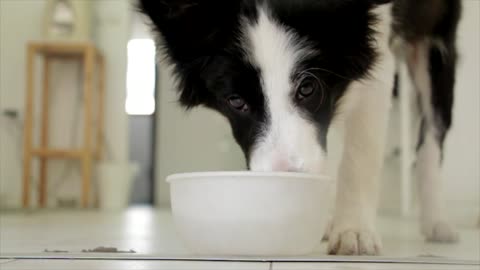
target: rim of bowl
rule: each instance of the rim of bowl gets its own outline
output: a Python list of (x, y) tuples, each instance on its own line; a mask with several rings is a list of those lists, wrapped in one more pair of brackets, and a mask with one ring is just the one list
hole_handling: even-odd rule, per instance
[(228, 176), (226, 177), (235, 176), (247, 176), (247, 180), (251, 176), (262, 176), (270, 178), (275, 177), (280, 177), (286, 179), (292, 178), (306, 180), (317, 180), (329, 181), (331, 178), (325, 175), (293, 172), (266, 172), (244, 171), (206, 171), (204, 172), (195, 172), (177, 173), (167, 176), (166, 182), (170, 182), (180, 180), (190, 180), (194, 178), (205, 177), (211, 177)]

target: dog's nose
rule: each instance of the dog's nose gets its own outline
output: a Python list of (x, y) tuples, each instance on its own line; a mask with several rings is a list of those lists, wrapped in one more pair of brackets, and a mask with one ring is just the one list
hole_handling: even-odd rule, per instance
[(272, 171), (291, 172), (300, 172), (301, 170), (300, 166), (297, 164), (295, 164), (295, 163), (283, 158), (282, 158), (274, 161), (272, 165)]

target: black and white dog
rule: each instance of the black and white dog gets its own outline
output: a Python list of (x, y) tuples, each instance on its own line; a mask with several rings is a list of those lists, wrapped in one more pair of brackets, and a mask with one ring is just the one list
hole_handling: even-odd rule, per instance
[(190, 0), (140, 0), (139, 7), (148, 16), (162, 40), (162, 46), (172, 65), (178, 81), (180, 103), (188, 108), (200, 105), (216, 110), (229, 120), (235, 138), (245, 154), (249, 168), (256, 171), (288, 171), (322, 173), (327, 156), (327, 133), (332, 126), (341, 122), (345, 129), (343, 155), (339, 170), (335, 211), (329, 237), (329, 254), (377, 254), (382, 246), (375, 230), (378, 180), (382, 165), (388, 115), (395, 78), (397, 61), (405, 61), (417, 93), (422, 122), (417, 151), (418, 155), (416, 167), (421, 195), (422, 230), (427, 239), (437, 241), (456, 241), (457, 235), (445, 219), (441, 206), (439, 174), (442, 157), (442, 145), (451, 123), (456, 60), (456, 30), (460, 14), (460, 0)]

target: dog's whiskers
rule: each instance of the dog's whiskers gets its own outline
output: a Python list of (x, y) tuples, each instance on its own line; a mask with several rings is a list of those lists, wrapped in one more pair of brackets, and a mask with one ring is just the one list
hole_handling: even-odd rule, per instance
[(316, 67), (314, 68), (309, 68), (304, 71), (304, 72), (307, 71), (314, 70), (318, 70), (326, 72), (336, 76), (347, 80), (352, 80), (349, 78), (344, 76), (329, 70), (321, 68)]

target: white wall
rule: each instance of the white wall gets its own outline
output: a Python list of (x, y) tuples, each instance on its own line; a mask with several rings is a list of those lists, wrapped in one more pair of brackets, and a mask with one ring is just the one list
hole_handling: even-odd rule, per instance
[(445, 193), (448, 203), (449, 211), (453, 217), (464, 216), (470, 220), (475, 220), (480, 212), (480, 30), (480, 1), (474, 0), (463, 0), (463, 16), (459, 26), (458, 39), (459, 60), (455, 93), (453, 117), (453, 126), (446, 140), (443, 174), (445, 185)]
[[(14, 109), (20, 112), (19, 122), (11, 121), (0, 115), (0, 207), (20, 207), (22, 167), (21, 158), (22, 131), (17, 124), (23, 122), (25, 79), (25, 54), (27, 41), (42, 39), (43, 16), (46, 0), (0, 0), (0, 113), (5, 109)], [(124, 111), (126, 63), (126, 46), (129, 33), (130, 5), (127, 0), (105, 0), (93, 2), (93, 31), (96, 43), (105, 56), (106, 69), (105, 137), (110, 149), (110, 158), (116, 160), (126, 160), (128, 156), (127, 118)], [(81, 113), (77, 105), (81, 104), (81, 69), (78, 64), (57, 60), (52, 68), (51, 124), (51, 141), (54, 146), (70, 146), (72, 139), (77, 145), (81, 138), (82, 125), (72, 125), (76, 122), (81, 123)], [(49, 205), (54, 205), (56, 198), (79, 198), (79, 174), (77, 162), (51, 161), (49, 165), (49, 189), (55, 196), (49, 197)], [(32, 191), (36, 188), (33, 184)]]
[[(25, 85), (24, 81), (25, 69), (25, 44), (27, 40), (39, 38), (41, 33), (42, 19), (37, 10), (43, 10), (46, 1), (33, 1), (0, 1), (0, 109), (2, 112), (4, 108), (23, 109), (24, 93)], [(18, 199), (20, 194), (21, 166), (21, 135), (15, 127), (15, 123), (8, 121), (2, 116), (0, 117), (0, 202), (4, 204), (19, 204)]]
[(127, 45), (130, 35), (131, 3), (127, 0), (104, 0), (100, 1), (95, 1), (94, 9), (95, 13), (94, 30), (94, 39), (98, 47), (104, 54), (106, 61), (106, 85), (107, 89), (106, 99), (105, 134), (112, 153), (111, 160), (117, 160), (124, 161), (128, 160), (128, 118), (125, 112), (126, 82), (127, 58)]

